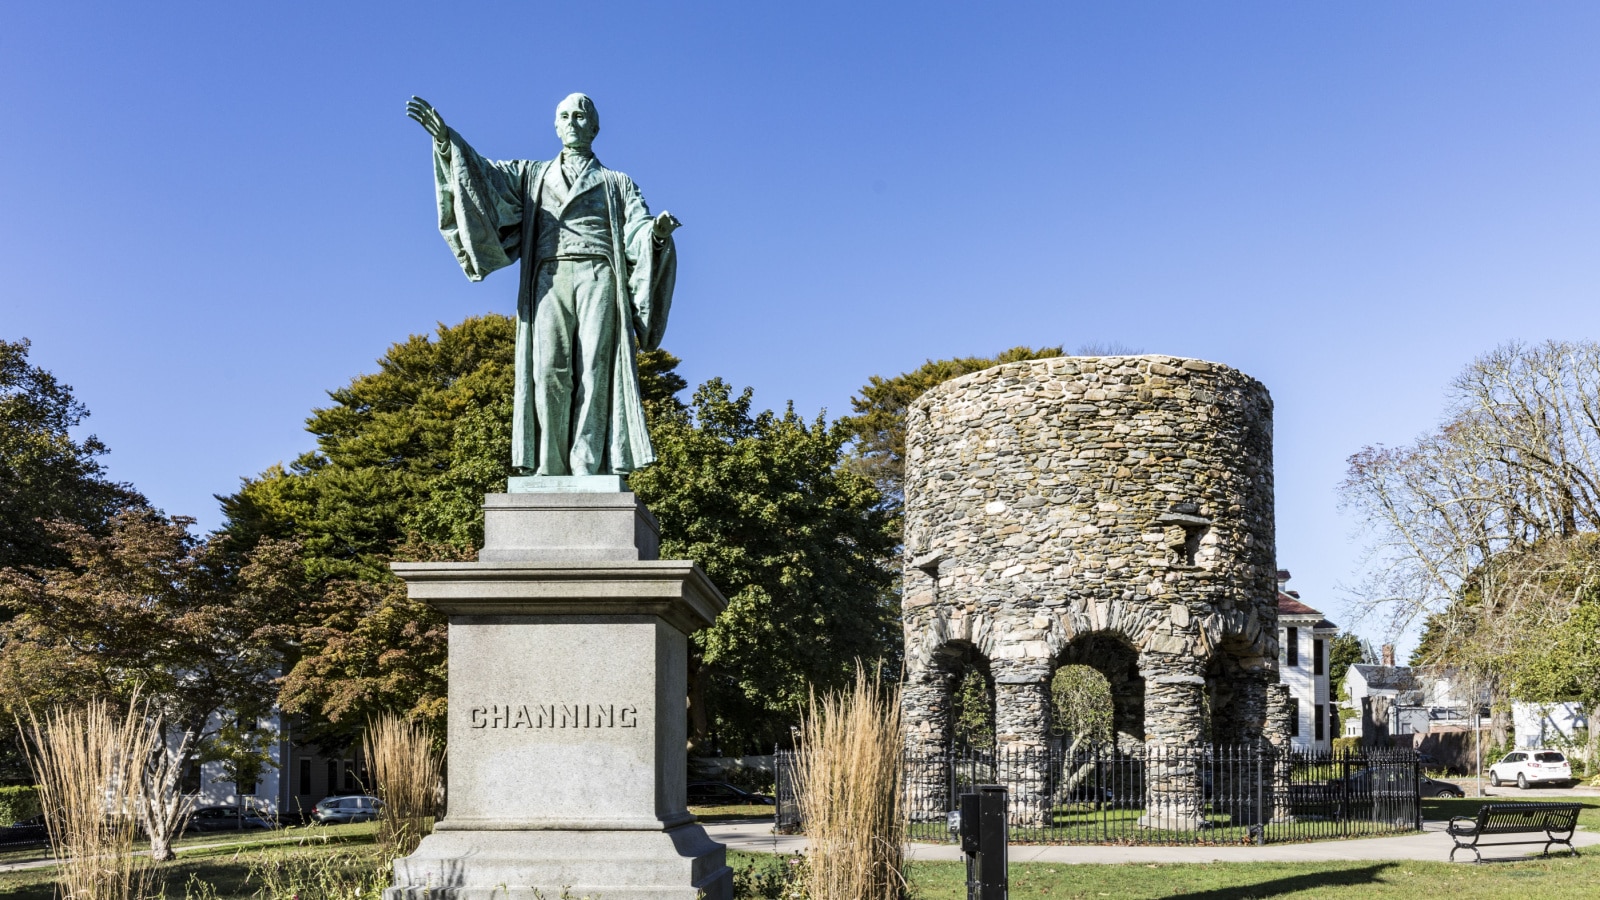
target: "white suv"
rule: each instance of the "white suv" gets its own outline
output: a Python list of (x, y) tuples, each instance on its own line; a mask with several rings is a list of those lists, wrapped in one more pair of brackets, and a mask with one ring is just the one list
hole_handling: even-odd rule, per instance
[(1569, 785), (1575, 783), (1569, 763), (1561, 752), (1546, 750), (1513, 751), (1489, 768), (1489, 784), (1497, 787), (1513, 781), (1521, 788), (1526, 788), (1533, 784), (1543, 782), (1556, 782)]

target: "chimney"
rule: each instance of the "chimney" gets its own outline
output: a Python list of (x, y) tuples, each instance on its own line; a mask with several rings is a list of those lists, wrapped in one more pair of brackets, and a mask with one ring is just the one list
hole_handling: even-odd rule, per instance
[(1382, 665), (1386, 667), (1395, 667), (1394, 646), (1391, 644), (1383, 644), (1381, 650), (1381, 655)]

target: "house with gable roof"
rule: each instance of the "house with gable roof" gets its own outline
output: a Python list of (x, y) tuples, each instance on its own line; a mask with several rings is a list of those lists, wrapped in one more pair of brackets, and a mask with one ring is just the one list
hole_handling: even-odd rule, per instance
[(1290, 736), (1293, 749), (1301, 751), (1329, 751), (1333, 738), (1338, 736), (1337, 698), (1331, 696), (1329, 671), (1331, 644), (1339, 628), (1317, 610), (1302, 601), (1297, 591), (1288, 590), (1286, 586), (1291, 576), (1287, 569), (1277, 571), (1278, 586), (1279, 681), (1290, 689)]

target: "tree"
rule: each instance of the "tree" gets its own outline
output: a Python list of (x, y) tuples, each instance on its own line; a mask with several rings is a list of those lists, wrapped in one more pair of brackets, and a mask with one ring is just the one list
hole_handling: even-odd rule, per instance
[(986, 677), (976, 667), (967, 667), (958, 677), (951, 699), (951, 719), (954, 742), (959, 747), (987, 750), (993, 749), (995, 742), (994, 704)]
[(787, 737), (789, 723), (797, 721), (810, 692), (842, 688), (852, 677), (858, 660), (897, 671), (898, 629), (890, 559), (896, 542), (878, 492), (866, 477), (842, 464), (846, 430), (819, 417), (809, 423), (793, 411), (755, 413), (749, 388), (735, 397), (727, 383), (714, 379), (698, 389), (686, 410), (662, 410), (651, 429), (660, 461), (632, 476), (630, 484), (662, 524), (662, 556), (696, 560), (728, 597), (729, 606), (713, 627), (695, 635), (698, 657), (691, 662), (691, 737), (695, 746), (707, 749), (710, 738), (726, 752), (766, 748)]
[(1445, 424), (1403, 448), (1367, 447), (1351, 457), (1341, 500), (1364, 520), (1369, 532), (1368, 607), (1387, 612), (1396, 631), (1420, 620), (1429, 625), (1424, 640), (1429, 661), (1447, 664), (1494, 695), (1496, 740), (1503, 740), (1508, 670), (1522, 633), (1567, 620), (1570, 603), (1552, 604), (1549, 586), (1561, 580), (1558, 569), (1572, 561), (1567, 542), (1600, 526), (1600, 343), (1549, 342), (1540, 345), (1508, 344), (1472, 362), (1450, 386)]
[[(77, 440), (69, 433), (90, 415), (86, 407), (73, 397), (71, 386), (60, 383), (51, 373), (28, 362), (29, 343), (26, 339), (14, 342), (0, 340), (0, 568), (64, 565), (67, 557), (55, 545), (45, 523), (60, 520), (103, 533), (108, 520), (116, 511), (143, 504), (143, 499), (129, 486), (107, 481), (100, 460), (107, 447), (93, 435)], [(27, 783), (33, 780), (17, 734), (5, 728), (0, 739), (0, 784)], [(9, 614), (0, 606), (0, 621)]]
[(1109, 683), (1103, 674), (1091, 667), (1082, 665), (1065, 665), (1057, 670), (1051, 681), (1051, 693), (1055, 727), (1060, 733), (1071, 736), (1070, 751), (1085, 745), (1108, 745), (1112, 739), (1113, 705)]
[(1329, 649), (1329, 666), (1328, 670), (1333, 697), (1337, 703), (1344, 698), (1344, 679), (1351, 665), (1377, 661), (1369, 655), (1369, 650), (1355, 634), (1346, 632), (1336, 636), (1331, 643)]
[(57, 568), (27, 567), (0, 569), (0, 607), (8, 616), (0, 625), (0, 708), (19, 718), (45, 706), (78, 707), (92, 700), (129, 706), (159, 732), (148, 758), (136, 761), (143, 784), (136, 811), (157, 860), (172, 858), (170, 842), (185, 812), (179, 784), (180, 774), (196, 755), (210, 754), (227, 738), (219, 717), (264, 715), (271, 704), (281, 648), (271, 638), (279, 605), (273, 591), (257, 591), (249, 569), (241, 575), (225, 565), (217, 544), (197, 540), (187, 531), (192, 520), (166, 517), (148, 508), (124, 510), (113, 516), (104, 535), (76, 523), (55, 521), (45, 531), (67, 559)]
[(0, 568), (62, 564), (63, 559), (44, 523), (57, 520), (99, 530), (114, 512), (144, 503), (142, 498), (128, 486), (107, 481), (99, 459), (107, 449), (94, 435), (76, 441), (69, 432), (90, 415), (86, 407), (74, 398), (70, 387), (28, 361), (29, 341), (0, 342)]
[[(296, 656), (282, 686), (283, 708), (328, 720), (341, 730), (385, 710), (437, 721), (444, 711), (444, 619), (412, 600), (386, 567), (391, 559), (472, 559), (482, 540), (482, 495), (502, 489), (509, 472), (512, 327), (505, 317), (485, 316), (395, 345), (379, 362), (379, 371), (332, 393), (333, 405), (315, 411), (308, 423), (318, 447), (286, 468), (270, 469), (224, 500), (228, 534), (242, 547), (277, 546), (281, 591), (294, 596)], [(843, 685), (857, 660), (891, 659), (897, 643), (887, 561), (894, 544), (871, 482), (841, 466), (845, 430), (820, 419), (753, 411), (750, 391), (737, 396), (720, 380), (705, 384), (688, 407), (675, 397), (684, 386), (670, 353), (639, 354), (641, 387), (659, 462), (631, 476), (632, 489), (649, 505), (662, 526), (662, 555), (697, 560), (731, 601), (719, 625), (695, 637), (691, 724), (699, 746), (757, 749), (786, 736), (812, 682), (820, 689)]]
[(261, 716), (270, 707), (279, 652), (269, 638), (277, 613), (269, 596), (251, 592), (249, 582), (236, 582), (218, 561), (215, 547), (188, 534), (189, 518), (168, 518), (148, 508), (116, 513), (105, 536), (73, 523), (51, 522), (47, 530), (69, 560), (60, 568), (11, 568), (0, 571), (0, 606), (11, 615), (0, 627), (0, 709), (17, 716), (30, 709), (102, 698), (126, 705), (141, 696), (172, 726), (204, 738), (216, 731), (213, 716), (222, 711)]

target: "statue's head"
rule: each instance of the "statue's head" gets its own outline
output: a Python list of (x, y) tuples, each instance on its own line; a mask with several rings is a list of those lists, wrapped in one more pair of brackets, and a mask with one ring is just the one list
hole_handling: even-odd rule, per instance
[(555, 118), (555, 126), (557, 134), (566, 148), (587, 149), (599, 131), (599, 117), (593, 101), (586, 95), (581, 93), (573, 93), (566, 97), (557, 107)]

